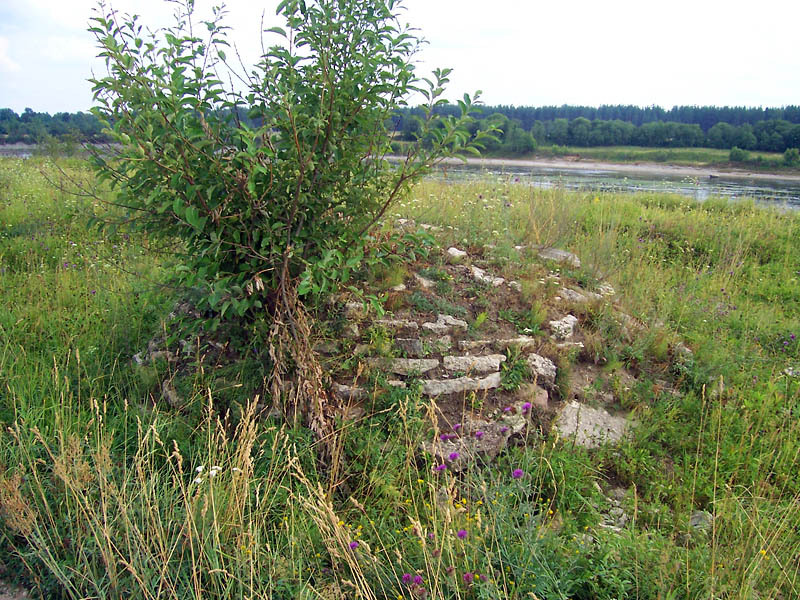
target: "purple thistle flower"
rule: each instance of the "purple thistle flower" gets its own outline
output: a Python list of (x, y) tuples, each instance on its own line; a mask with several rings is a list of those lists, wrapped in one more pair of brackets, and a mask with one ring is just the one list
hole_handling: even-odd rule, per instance
[(460, 539), (464, 539), (466, 538), (468, 534), (466, 530), (462, 529), (459, 529), (457, 533), (457, 537)]
[(476, 439), (480, 439), (484, 436), (484, 432), (479, 430), (474, 433)]
[(409, 573), (404, 573), (401, 578), (402, 582), (406, 584), (409, 584), (412, 580), (412, 575)]
[(507, 406), (503, 408), (504, 413), (505, 412), (511, 412), (512, 408), (513, 407)]
[(464, 573), (462, 577), (464, 582), (467, 584), (471, 584), (473, 580), (473, 574), (469, 572), (465, 573)]
[(507, 426), (503, 426), (500, 431), (502, 432), (500, 433), (505, 433), (510, 429)]
[(483, 582), (487, 581), (487, 579), (486, 575), (481, 574), (479, 577), (480, 581)]
[(423, 584), (423, 580), (422, 576), (418, 575), (416, 575), (413, 579), (414, 584), (419, 585)]
[(359, 542), (357, 541), (351, 541), (349, 545), (350, 549), (353, 550), (357, 549), (359, 546)]
[(459, 423), (457, 423), (452, 426), (452, 428), (455, 432), (456, 431), (461, 428), (461, 424)]
[(524, 475), (524, 471), (520, 469), (516, 469), (512, 472), (512, 476), (515, 480), (516, 479), (522, 478)]
[(531, 406), (532, 406), (530, 402), (525, 402), (522, 407), (522, 411), (523, 413), (527, 413), (531, 408)]
[(445, 470), (447, 469), (447, 465), (443, 463), (438, 465), (433, 469), (437, 472), (440, 472)]
[(461, 455), (457, 452), (453, 452), (449, 454), (449, 460), (453, 461), (457, 460), (460, 456)]
[(428, 537), (430, 540), (434, 540), (435, 538), (435, 536), (433, 532), (429, 532)]
[(440, 440), (444, 442), (444, 441), (448, 441), (450, 438), (451, 437), (447, 434), (441, 434), (439, 437)]

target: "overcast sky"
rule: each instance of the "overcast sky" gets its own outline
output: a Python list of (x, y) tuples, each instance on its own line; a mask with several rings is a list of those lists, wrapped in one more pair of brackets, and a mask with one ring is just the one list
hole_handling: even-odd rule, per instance
[[(486, 104), (543, 105), (579, 104), (596, 106), (601, 104), (690, 105), (781, 106), (800, 103), (800, 53), (796, 28), (800, 18), (800, 0), (763, 0), (745, 3), (738, 0), (673, 0), (669, 2), (638, 0), (585, 1), (581, 0), (405, 0), (404, 20), (419, 28), (429, 44), (421, 54), (420, 75), (437, 66), (454, 68), (448, 95), (451, 99), (481, 89)], [(0, 0), (0, 105), (21, 112), (27, 107), (48, 112), (87, 110), (93, 104), (88, 79), (93, 69), (102, 72), (92, 37), (85, 29), (96, 2), (92, 0)], [(278, 0), (228, 0), (229, 23), (235, 31), (231, 37), (250, 60), (257, 56), (261, 14), (266, 11), (266, 27), (283, 24), (273, 13)], [(169, 24), (172, 7), (161, 0), (108, 0), (117, 9), (141, 14), (142, 22), (156, 27)], [(207, 7), (218, 1), (196, 0), (197, 7)]]

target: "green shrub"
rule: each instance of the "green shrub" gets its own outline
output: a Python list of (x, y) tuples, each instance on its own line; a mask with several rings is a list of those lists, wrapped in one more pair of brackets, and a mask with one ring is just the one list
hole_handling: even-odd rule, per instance
[(750, 153), (746, 150), (733, 146), (730, 151), (729, 158), (729, 162), (746, 162), (750, 160)]
[[(467, 128), (476, 109), (474, 99), (465, 94), (458, 116), (444, 116), (433, 110), (441, 103), (450, 70), (436, 70), (431, 80), (415, 76), (413, 59), (421, 41), (396, 16), (401, 3), (383, 0), (283, 0), (276, 9), (287, 25), (265, 31), (279, 43), (266, 48), (251, 73), (242, 75), (245, 91), (226, 86), (219, 72), (228, 66), (226, 30), (220, 8), (202, 28), (193, 23), (194, 0), (179, 1), (175, 26), (146, 35), (135, 17), (121, 17), (103, 4), (90, 29), (108, 66), (108, 76), (92, 79), (97, 114), (118, 146), (113, 156), (95, 151), (94, 162), (99, 177), (110, 182), (117, 192), (116, 202), (130, 210), (128, 223), (154, 235), (178, 238), (186, 246), (177, 275), (182, 286), (199, 289), (198, 309), (212, 315), (211, 327), (231, 318), (252, 323), (250, 346), (267, 349), (272, 366), (272, 395), (293, 397), (286, 385), (299, 372), (310, 382), (297, 387), (300, 406), (320, 397), (323, 377), (310, 349), (303, 299), (323, 296), (348, 282), (366, 256), (367, 232), (381, 219), (390, 205), (439, 160), (465, 151), (477, 154), (483, 140), (493, 137), (491, 129), (471, 138)], [(425, 104), (420, 126), (426, 143), (409, 146), (406, 160), (394, 166), (382, 158), (391, 152), (390, 116), (414, 89), (423, 92)]]

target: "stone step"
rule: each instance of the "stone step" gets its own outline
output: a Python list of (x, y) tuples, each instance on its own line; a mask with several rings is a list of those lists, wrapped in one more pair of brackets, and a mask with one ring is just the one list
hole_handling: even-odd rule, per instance
[(491, 340), (476, 340), (478, 341), (464, 340), (460, 341), (458, 345), (460, 350), (465, 352), (480, 351), (491, 349), (498, 351), (505, 351), (512, 347), (517, 348), (523, 351), (533, 349), (537, 343), (537, 339), (529, 336), (521, 336), (514, 338)]
[(422, 374), (437, 368), (440, 364), (438, 359), (420, 359), (396, 358), (392, 359), (372, 358), (367, 360), (370, 366), (381, 368), (398, 375), (406, 376), (417, 373)]
[(436, 322), (423, 323), (421, 328), (439, 335), (444, 335), (449, 334), (456, 330), (466, 331), (469, 328), (467, 322), (449, 315), (439, 314)]
[(499, 387), (501, 381), (500, 372), (481, 378), (463, 377), (447, 380), (422, 380), (422, 393), (427, 396), (437, 396), (464, 392), (469, 391), (477, 391), (493, 389)]
[(499, 371), (501, 363), (506, 360), (506, 356), (499, 354), (484, 356), (445, 356), (443, 359), (443, 365), (446, 370), (451, 372), (482, 373), (489, 373)]

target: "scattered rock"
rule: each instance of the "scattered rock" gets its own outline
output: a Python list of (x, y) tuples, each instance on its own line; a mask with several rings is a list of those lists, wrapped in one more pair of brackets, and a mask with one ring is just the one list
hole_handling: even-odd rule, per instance
[(464, 377), (448, 380), (422, 380), (422, 394), (429, 396), (437, 396), (470, 391), (475, 391), (493, 389), (499, 387), (501, 381), (500, 372), (489, 375), (483, 378)]
[(422, 328), (437, 334), (442, 335), (449, 333), (454, 329), (460, 329), (464, 331), (468, 330), (468, 324), (464, 321), (448, 315), (438, 314), (436, 322), (423, 323)]
[(574, 254), (560, 249), (552, 248), (544, 248), (538, 252), (540, 258), (560, 263), (566, 263), (575, 268), (580, 268), (581, 262), (579, 258)]
[(184, 401), (176, 391), (170, 380), (164, 380), (161, 387), (162, 396), (167, 403), (173, 408), (179, 409), (184, 405)]
[(575, 325), (577, 324), (578, 320), (574, 315), (568, 315), (559, 320), (549, 322), (549, 327), (555, 338), (562, 341), (570, 338), (573, 334)]
[(407, 286), (402, 283), (398, 285), (391, 288), (391, 291), (398, 292), (403, 292), (407, 290)]
[(469, 373), (487, 373), (499, 371), (501, 363), (506, 360), (506, 356), (497, 354), (485, 356), (447, 356), (443, 358), (443, 365), (445, 369), (451, 372), (455, 372), (459, 371)]
[(365, 389), (358, 387), (341, 384), (334, 382), (332, 386), (334, 392), (336, 396), (343, 400), (352, 401), (357, 401), (365, 399), (367, 397), (367, 393)]
[(348, 322), (344, 327), (342, 333), (343, 337), (350, 339), (358, 339), (360, 336), (360, 331), (357, 323), (353, 322)]
[(431, 280), (424, 277), (414, 272), (414, 277), (418, 284), (424, 289), (429, 289), (434, 287), (435, 283)]
[(407, 376), (416, 373), (425, 373), (438, 367), (440, 362), (436, 359), (415, 359), (401, 358), (389, 359), (373, 358), (368, 361), (370, 365), (383, 368), (392, 373), (399, 375)]
[(355, 321), (361, 321), (366, 318), (367, 314), (363, 303), (359, 302), (346, 302), (344, 310), (344, 315), (348, 320)]
[(566, 288), (562, 288), (560, 294), (561, 298), (571, 302), (580, 303), (584, 303), (588, 302), (589, 298), (585, 295), (572, 289)]
[(452, 264), (459, 264), (465, 261), (468, 256), (467, 252), (460, 250), (454, 247), (450, 247), (447, 251), (447, 260)]
[(471, 271), (473, 278), (480, 283), (488, 284), (494, 287), (497, 287), (501, 285), (505, 282), (505, 279), (488, 275), (487, 275), (485, 271), (476, 266), (472, 266)]
[(433, 231), (435, 232), (442, 231), (441, 227), (423, 223), (418, 226), (421, 228), (427, 231)]
[(600, 296), (612, 296), (616, 293), (614, 288), (610, 284), (604, 283), (598, 286), (597, 290)]
[(690, 518), (689, 525), (694, 529), (698, 531), (708, 531), (711, 527), (714, 518), (712, 514), (707, 511), (701, 510), (693, 512)]
[(613, 416), (605, 410), (592, 408), (574, 401), (570, 401), (561, 411), (554, 425), (562, 437), (574, 437), (577, 444), (587, 448), (595, 448), (605, 443), (614, 443), (620, 441), (632, 425), (626, 418)]
[(509, 287), (510, 287), (516, 291), (521, 293), (523, 290), (521, 283), (520, 283), (516, 281), (509, 281), (508, 283)]
[(556, 365), (548, 358), (532, 353), (527, 357), (527, 363), (538, 383), (551, 388), (555, 384), (556, 372)]
[(527, 402), (531, 403), (534, 406), (543, 411), (548, 410), (548, 403), (549, 399), (548, 392), (537, 384), (529, 383), (521, 386), (517, 392), (517, 396), (520, 400), (520, 411), (522, 405)]

